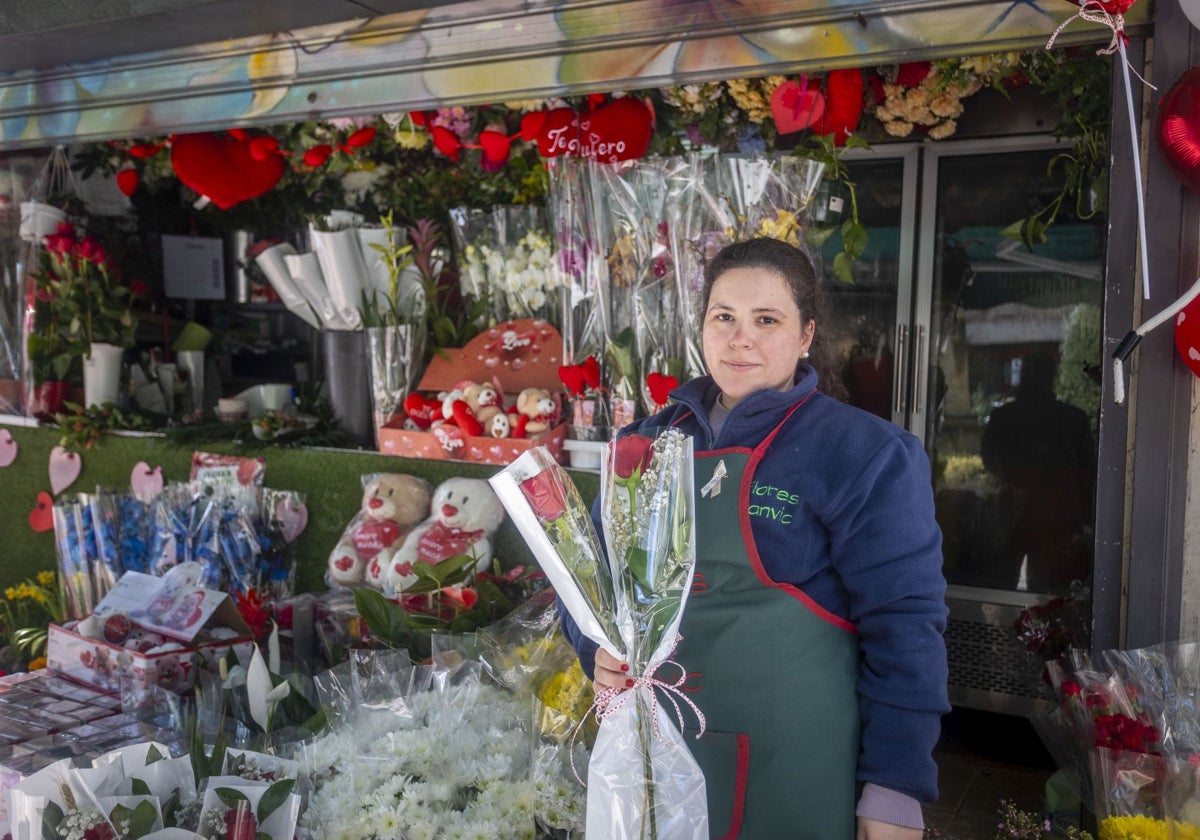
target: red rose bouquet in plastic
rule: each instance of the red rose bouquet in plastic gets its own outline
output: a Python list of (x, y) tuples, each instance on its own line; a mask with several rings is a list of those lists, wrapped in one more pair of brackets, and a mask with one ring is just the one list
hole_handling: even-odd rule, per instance
[(593, 523), (569, 476), (542, 447), (529, 451), (490, 481), (580, 630), (616, 658), (629, 662), (633, 688), (624, 692), (603, 692), (595, 704), (601, 723), (589, 765), (587, 834), (636, 838), (707, 838), (708, 832), (704, 777), (657, 698), (662, 692), (676, 712), (687, 697), (654, 675), (672, 653), (695, 566), (692, 441), (673, 428), (656, 436), (626, 435), (609, 444), (603, 465), (600, 513), (608, 551), (606, 561)]

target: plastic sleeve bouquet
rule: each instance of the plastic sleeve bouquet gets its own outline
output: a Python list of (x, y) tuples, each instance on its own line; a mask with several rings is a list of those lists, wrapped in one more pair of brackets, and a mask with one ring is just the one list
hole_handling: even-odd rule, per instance
[(588, 769), (587, 834), (641, 838), (706, 838), (708, 833), (704, 778), (677, 728), (658, 701), (660, 691), (678, 714), (680, 699), (691, 705), (676, 687), (654, 677), (672, 653), (695, 566), (692, 440), (671, 428), (656, 436), (631, 434), (609, 443), (603, 465), (601, 519), (609, 551), (606, 561), (592, 521), (568, 475), (544, 448), (531, 449), (490, 481), (580, 630), (613, 656), (629, 663), (634, 686), (627, 692), (603, 692), (595, 702), (601, 724)]

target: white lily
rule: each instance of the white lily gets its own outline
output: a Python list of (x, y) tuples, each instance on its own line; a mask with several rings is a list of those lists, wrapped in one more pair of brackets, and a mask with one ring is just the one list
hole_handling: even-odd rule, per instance
[[(277, 686), (273, 684), (272, 671), (259, 648), (255, 646), (246, 675), (246, 685), (251, 718), (268, 734), (270, 719), (275, 706), (290, 694), (291, 686), (286, 680)], [(275, 627), (268, 641), (268, 647), (274, 668), (279, 669), (279, 653), (278, 628)]]

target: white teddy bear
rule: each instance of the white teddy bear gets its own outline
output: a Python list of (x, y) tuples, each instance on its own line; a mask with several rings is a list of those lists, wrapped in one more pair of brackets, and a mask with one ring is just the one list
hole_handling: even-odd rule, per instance
[(469, 554), (477, 559), (476, 572), (488, 569), (492, 558), (492, 536), (503, 520), (505, 510), (489, 483), (484, 479), (453, 477), (442, 482), (433, 493), (429, 518), (414, 528), (391, 558), (385, 590), (398, 595), (419, 579), (413, 571), (413, 565), (420, 562), (434, 564), (459, 554)]

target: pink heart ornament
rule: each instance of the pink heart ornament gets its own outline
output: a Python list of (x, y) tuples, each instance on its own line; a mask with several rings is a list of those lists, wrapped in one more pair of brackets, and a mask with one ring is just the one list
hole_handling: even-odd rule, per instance
[(56, 496), (76, 481), (80, 474), (82, 466), (82, 459), (77, 453), (65, 450), (62, 446), (55, 446), (50, 452), (48, 469), (52, 492)]
[(825, 98), (819, 90), (803, 88), (793, 79), (780, 84), (773, 93), (770, 101), (771, 109), (779, 134), (789, 134), (808, 128), (817, 122), (825, 111)]
[(302, 502), (289, 498), (282, 503), (278, 512), (278, 517), (282, 535), (287, 543), (291, 543), (305, 530), (308, 520), (307, 506)]
[(130, 484), (134, 497), (144, 504), (150, 504), (162, 491), (164, 484), (161, 465), (151, 469), (146, 462), (138, 462), (133, 468), (130, 478)]
[(15, 460), (18, 453), (18, 445), (7, 429), (0, 429), (0, 468), (10, 466)]

